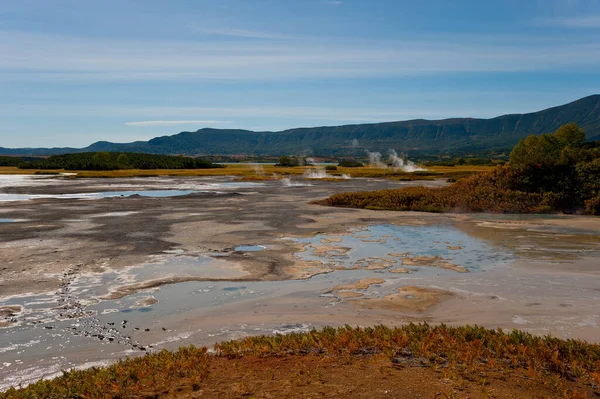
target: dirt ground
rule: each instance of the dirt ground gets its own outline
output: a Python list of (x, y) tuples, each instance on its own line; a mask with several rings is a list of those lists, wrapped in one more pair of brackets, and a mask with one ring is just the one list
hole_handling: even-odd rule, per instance
[[(475, 376), (464, 375), (441, 368), (437, 369), (403, 364), (395, 364), (383, 356), (350, 357), (333, 359), (313, 356), (289, 356), (281, 358), (263, 358), (251, 357), (240, 359), (214, 359), (211, 363), (208, 377), (198, 385), (186, 384), (172, 388), (169, 392), (163, 392), (157, 398), (364, 398), (487, 398), (543, 398), (554, 397), (556, 393), (549, 384), (530, 379), (525, 373), (515, 373), (509, 376), (492, 372)], [(572, 383), (566, 390), (575, 390), (594, 395), (594, 389)]]

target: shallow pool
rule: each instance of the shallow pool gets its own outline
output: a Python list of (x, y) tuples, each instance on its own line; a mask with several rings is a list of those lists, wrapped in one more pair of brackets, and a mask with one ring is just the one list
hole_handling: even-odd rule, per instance
[(162, 198), (188, 195), (196, 192), (197, 191), (185, 190), (141, 190), (137, 191), (111, 191), (91, 193), (58, 194), (14, 194), (0, 193), (0, 202), (5, 201), (21, 201), (39, 199), (97, 199), (117, 197), (128, 197), (136, 195), (144, 197)]
[(379, 261), (379, 264), (391, 264), (385, 270), (395, 265), (407, 267), (412, 273), (453, 273), (451, 269), (434, 267), (444, 262), (463, 267), (470, 272), (480, 271), (499, 263), (507, 262), (513, 259), (513, 255), (504, 249), (490, 245), (479, 239), (474, 238), (452, 226), (437, 225), (433, 226), (399, 226), (387, 224), (370, 226), (364, 229), (357, 229), (347, 234), (329, 235), (320, 234), (310, 238), (298, 239), (297, 242), (305, 244), (307, 250), (297, 255), (303, 260), (322, 262), (334, 268), (353, 269), (370, 262)]
[(239, 245), (241, 246), (237, 246), (233, 249), (236, 251), (243, 252), (255, 252), (265, 250), (266, 247), (261, 245)]

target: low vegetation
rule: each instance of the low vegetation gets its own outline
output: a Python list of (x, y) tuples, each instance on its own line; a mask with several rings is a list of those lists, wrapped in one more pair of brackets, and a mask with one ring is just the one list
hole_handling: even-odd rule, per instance
[(600, 215), (600, 142), (586, 144), (584, 132), (573, 123), (561, 127), (555, 133), (529, 137), (521, 141), (511, 152), (509, 164), (497, 166), (488, 172), (461, 179), (450, 186), (439, 188), (411, 187), (371, 192), (343, 193), (337, 194), (321, 202), (327, 205), (390, 210), (436, 212), (460, 211), (465, 212), (532, 213), (564, 212), (568, 213), (583, 212), (595, 215)]
[(179, 156), (173, 156), (133, 153), (88, 152), (90, 153), (77, 153), (73, 154), (57, 155), (44, 159), (20, 163), (18, 166), (22, 169), (34, 169), (49, 170), (53, 169), (105, 171), (139, 169), (143, 170), (160, 169), (199, 169), (218, 168), (222, 166), (200, 158), (194, 158)]
[(124, 398), (151, 397), (158, 392), (167, 391), (182, 380), (190, 381), (192, 384), (201, 382), (206, 375), (209, 362), (209, 357), (205, 348), (196, 348), (191, 346), (181, 348), (175, 352), (163, 351), (154, 354), (136, 358), (122, 360), (108, 367), (92, 368), (84, 370), (63, 371), (63, 375), (52, 380), (42, 380), (23, 389), (10, 389), (4, 393), (0, 393), (0, 399), (27, 398), (50, 398), (54, 399), (71, 398)]
[(455, 158), (440, 160), (432, 160), (424, 162), (423, 163), (424, 166), (450, 166), (475, 165), (479, 166), (483, 165), (492, 166), (501, 165), (505, 163), (505, 160), (501, 159), (495, 159), (483, 157), (455, 157)]
[(285, 156), (280, 156), (278, 163), (274, 166), (287, 167), (295, 167), (300, 165), (300, 159), (299, 159), (295, 157)]
[[(270, 369), (269, 359), (290, 359), (297, 386), (291, 389), (310, 389), (311, 377), (319, 388), (327, 377), (313, 369), (304, 371), (303, 364), (321, 358), (317, 365), (324, 368), (327, 361), (334, 364), (337, 373), (360, 373), (355, 379), (368, 378), (379, 388), (394, 384), (401, 386), (409, 381), (394, 381), (392, 371), (413, 367), (418, 374), (445, 380), (446, 384), (478, 386), (490, 397), (494, 397), (494, 388), (509, 381), (509, 388), (515, 392), (528, 383), (533, 390), (541, 390), (553, 397), (587, 397), (597, 391), (600, 383), (600, 345), (571, 340), (534, 336), (517, 330), (507, 333), (500, 330), (491, 330), (476, 326), (453, 327), (410, 324), (399, 328), (376, 326), (371, 328), (329, 327), (304, 333), (253, 337), (215, 344), (215, 355), (208, 355), (206, 348), (185, 347), (175, 352), (163, 351), (138, 358), (125, 360), (108, 367), (66, 372), (61, 376), (49, 381), (41, 381), (22, 389), (13, 388), (0, 394), (0, 399), (31, 398), (107, 398), (176, 397), (181, 392), (206, 391), (220, 377), (227, 397), (252, 396), (250, 385), (253, 379), (260, 379), (258, 386), (273, 392), (280, 388), (274, 380), (279, 369)], [(379, 358), (380, 367), (352, 368), (357, 359)], [(250, 366), (244, 378), (245, 388), (240, 392), (236, 373), (247, 362)], [(387, 367), (388, 371), (382, 380), (373, 380), (381, 371), (382, 367)], [(216, 375), (212, 372), (214, 364), (226, 362)], [(451, 397), (450, 393), (438, 392)]]
[(343, 167), (361, 167), (365, 165), (363, 163), (352, 158), (346, 158), (344, 159), (339, 160), (338, 165), (338, 166)]
[(17, 167), (27, 162), (31, 162), (40, 160), (43, 158), (28, 157), (6, 156), (0, 156), (0, 167), (6, 167), (8, 166)]
[[(270, 164), (265, 164), (259, 166), (243, 163), (223, 165), (226, 167), (203, 169), (128, 169), (106, 170), (69, 170), (78, 174), (73, 178), (88, 178), (93, 177), (104, 178), (162, 176), (237, 176), (245, 180), (272, 180), (288, 176), (302, 176), (308, 169), (313, 170), (314, 166), (283, 167)], [(475, 174), (491, 170), (490, 166), (470, 166), (466, 165), (453, 167), (437, 166), (430, 168), (426, 171), (410, 173), (392, 168), (360, 167), (339, 167), (329, 174), (340, 175), (346, 174), (354, 178), (381, 178), (404, 181), (444, 179), (455, 180)], [(64, 169), (21, 169), (9, 166), (0, 167), (0, 174), (58, 174), (65, 171)]]

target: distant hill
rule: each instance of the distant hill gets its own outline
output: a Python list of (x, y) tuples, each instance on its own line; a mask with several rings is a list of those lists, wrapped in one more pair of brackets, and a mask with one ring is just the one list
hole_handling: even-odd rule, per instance
[(566, 123), (575, 122), (586, 131), (588, 139), (600, 140), (600, 95), (592, 95), (567, 104), (532, 113), (505, 115), (489, 119), (461, 118), (438, 120), (415, 120), (369, 124), (289, 129), (278, 132), (259, 132), (235, 129), (201, 129), (195, 132), (184, 132), (170, 136), (164, 136), (145, 141), (121, 144), (101, 141), (83, 149), (65, 148), (31, 148), (9, 149), (0, 147), (0, 155), (18, 154), (23, 155), (48, 155), (78, 152), (110, 151), (121, 152), (142, 152), (158, 154), (208, 155), (219, 154), (278, 155), (312, 153), (322, 155), (339, 155), (364, 154), (365, 150), (384, 152), (390, 149), (412, 154), (455, 153), (470, 153), (508, 150), (521, 139), (531, 134), (549, 133)]

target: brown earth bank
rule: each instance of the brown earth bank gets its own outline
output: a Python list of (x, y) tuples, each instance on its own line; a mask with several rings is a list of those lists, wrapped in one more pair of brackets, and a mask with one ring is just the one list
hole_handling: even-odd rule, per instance
[(164, 398), (391, 398), (531, 398), (577, 397), (575, 391), (581, 392), (581, 397), (594, 397), (596, 391), (576, 383), (568, 383), (562, 392), (557, 393), (551, 383), (532, 379), (525, 372), (508, 375), (501, 373), (462, 374), (444, 369), (437, 369), (420, 365), (418, 360), (401, 363), (393, 363), (384, 355), (341, 358), (327, 358), (316, 356), (288, 356), (277, 358), (250, 357), (241, 359), (231, 359), (217, 358), (211, 361), (206, 379), (197, 385), (191, 382), (183, 382), (166, 391), (147, 397)]

